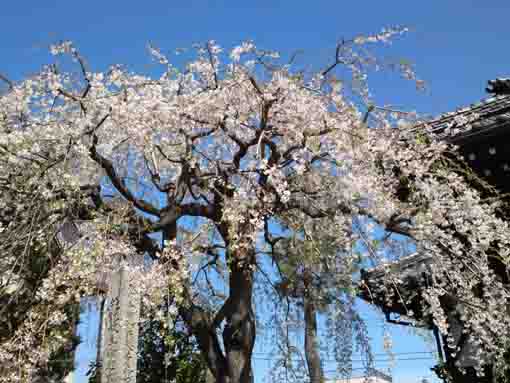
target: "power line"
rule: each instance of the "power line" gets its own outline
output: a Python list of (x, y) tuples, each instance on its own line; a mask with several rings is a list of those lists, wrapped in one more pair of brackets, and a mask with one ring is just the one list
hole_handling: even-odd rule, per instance
[[(418, 351), (414, 352), (405, 352), (395, 353), (391, 353), (391, 355), (401, 355), (405, 356), (409, 355), (428, 354), (435, 354), (435, 352), (429, 351)], [(257, 352), (253, 352), (252, 355), (271, 355), (271, 353)], [(379, 353), (375, 354), (372, 354), (372, 356), (386, 356), (390, 354), (388, 353)]]
[[(392, 358), (386, 359), (371, 359), (370, 362), (377, 363), (390, 363), (404, 361), (415, 361), (422, 360), (435, 361), (436, 359), (432, 357), (415, 357), (413, 358), (398, 358), (390, 359)], [(262, 360), (267, 361), (278, 360), (278, 358), (260, 357), (254, 357), (251, 359), (256, 360)], [(349, 360), (349, 362), (354, 363), (365, 363), (369, 360)], [(337, 362), (334, 360), (322, 360), (325, 362)]]

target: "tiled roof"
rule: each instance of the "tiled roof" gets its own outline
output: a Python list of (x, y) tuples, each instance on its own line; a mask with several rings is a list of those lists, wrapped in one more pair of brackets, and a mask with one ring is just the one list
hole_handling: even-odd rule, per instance
[(384, 277), (389, 271), (395, 272), (401, 276), (411, 274), (416, 275), (422, 272), (426, 271), (427, 267), (432, 263), (432, 259), (429, 255), (417, 253), (411, 254), (389, 263), (382, 264), (371, 269), (367, 270), (369, 277), (374, 280), (377, 280)]
[(486, 89), (487, 92), (493, 94), (510, 94), (510, 79), (508, 78), (499, 78), (497, 79), (488, 81), (488, 85)]
[[(510, 79), (498, 79), (489, 82), (488, 92), (497, 94), (479, 102), (439, 116), (433, 119), (414, 126), (408, 131), (413, 135), (420, 131), (426, 130), (439, 140), (445, 140), (457, 144), (463, 149), (476, 151), (477, 156), (476, 162), (470, 159), (470, 164), (479, 171), (485, 166), (490, 166), (501, 158), (505, 161), (502, 165), (506, 165), (508, 150), (507, 144), (510, 131)], [(433, 260), (429, 255), (425, 254), (414, 253), (391, 263), (385, 264), (362, 272), (362, 277), (367, 286), (371, 289), (382, 285), (381, 282), (388, 273), (395, 273), (402, 282), (402, 287), (408, 300), (418, 293), (417, 288), (428, 272)], [(375, 304), (400, 314), (405, 311), (391, 300), (389, 305), (384, 299), (379, 299)], [(369, 300), (373, 299), (371, 295), (367, 295), (362, 288), (361, 298)], [(496, 168), (489, 168), (494, 170), (494, 178), (502, 175), (496, 172)], [(506, 133), (503, 129), (508, 129)], [(496, 146), (498, 155), (496, 156)]]
[(510, 93), (503, 95), (498, 95), (487, 98), (479, 102), (452, 112), (446, 113), (438, 117), (414, 127), (412, 131), (420, 129), (425, 129), (433, 134), (439, 139), (445, 139), (452, 142), (456, 142), (476, 135), (504, 125), (510, 124)]

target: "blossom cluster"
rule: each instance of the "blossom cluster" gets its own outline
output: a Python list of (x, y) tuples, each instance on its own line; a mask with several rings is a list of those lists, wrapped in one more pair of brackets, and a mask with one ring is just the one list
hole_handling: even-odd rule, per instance
[[(300, 267), (308, 261), (339, 272), (324, 274), (327, 286), (345, 286), (355, 266), (351, 250), (367, 238), (353, 230), (353, 219), (377, 223), (388, 231), (413, 237), (418, 251), (429, 254), (434, 260), (433, 274), (437, 283), (423, 295), (433, 321), (445, 335), (451, 330), (441, 300), (444, 295), (458, 297), (465, 327), (488, 357), (502, 358), (504, 347), (501, 334), (508, 334), (507, 304), (508, 290), (489, 264), (494, 253), (506, 267), (510, 249), (509, 224), (496, 215), (497, 202), (486, 202), (462, 177), (440, 163), (448, 146), (433, 139), (424, 143), (403, 131), (408, 122), (374, 110), (369, 128), (364, 114), (348, 96), (353, 92), (370, 102), (365, 69), (375, 61), (343, 43), (335, 63), (349, 63), (355, 86), (347, 90), (325, 71), (319, 74), (302, 73), (278, 61), (278, 55), (257, 49), (253, 42), (245, 42), (225, 55), (218, 44), (212, 41), (198, 47), (193, 60), (180, 72), (160, 50), (150, 46), (150, 53), (164, 67), (161, 77), (132, 73), (117, 64), (105, 72), (89, 72), (74, 45), (66, 41), (52, 48), (53, 54), (68, 55), (80, 66), (79, 74), (60, 72), (49, 66), (0, 95), (0, 174), (10, 175), (0, 179), (0, 206), (9, 216), (0, 215), (0, 240), (17, 237), (19, 246), (2, 251), (2, 268), (10, 272), (9, 288), (19, 293), (23, 288), (15, 283), (25, 278), (15, 265), (29, 250), (49, 253), (56, 223), (86, 215), (91, 234), (78, 245), (47, 259), (51, 267), (34, 292), (38, 301), (31, 305), (25, 321), (7, 338), (0, 338), (0, 361), (7, 365), (23, 354), (18, 364), (30, 375), (66, 340), (53, 333), (50, 342), (38, 339), (41, 326), (54, 329), (66, 321), (65, 309), (85, 295), (98, 293), (98, 276), (113, 272), (117, 254), (136, 255), (141, 238), (160, 229), (181, 231), (184, 220), (196, 216), (210, 224), (212, 234), (200, 238), (200, 247), (189, 241), (170, 243), (154, 255), (151, 270), (132, 268), (133, 277), (146, 305), (157, 307), (171, 295), (175, 305), (184, 305), (191, 277), (190, 257), (209, 259), (212, 247), (226, 249), (226, 263), (240, 262), (241, 254), (255, 254), (258, 249), (274, 244), (270, 239), (278, 233), (268, 227), (280, 225), (298, 237), (306, 237), (311, 221), (320, 224), (321, 235), (336, 251), (315, 251), (309, 260), (299, 251), (294, 253)], [(108, 187), (121, 195), (127, 209), (103, 208)], [(396, 28), (372, 37), (354, 39), (353, 45), (385, 40), (404, 31)], [(126, 210), (158, 218), (161, 226), (140, 216), (136, 220)], [(103, 195), (86, 195), (97, 202), (85, 204), (85, 193), (101, 187)], [(383, 262), (383, 252), (375, 250), (368, 254), (373, 263)], [(252, 274), (258, 265), (255, 256), (243, 258)], [(416, 78), (404, 67), (403, 77)], [(325, 292), (317, 292), (322, 302), (327, 301)], [(373, 236), (374, 230), (365, 225), (366, 233)], [(29, 354), (21, 350), (37, 350)]]

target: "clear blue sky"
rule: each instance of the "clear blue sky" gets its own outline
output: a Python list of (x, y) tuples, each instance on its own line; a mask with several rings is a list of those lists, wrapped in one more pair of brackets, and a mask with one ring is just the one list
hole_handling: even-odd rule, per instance
[(253, 39), (258, 45), (290, 52), (300, 48), (306, 50), (302, 62), (321, 63), (329, 57), (338, 38), (377, 31), (386, 26), (398, 24), (409, 26), (414, 31), (395, 45), (387, 54), (407, 58), (416, 63), (419, 74), (429, 83), (429, 92), (416, 97), (410, 84), (380, 89), (378, 94), (384, 102), (396, 102), (429, 113), (448, 111), (458, 105), (473, 102), (482, 96), (486, 80), (507, 74), (510, 60), (510, 53), (508, 49), (510, 2), (503, 0), (482, 1), (468, 0), (387, 1), (263, 0), (249, 2), (237, 1), (135, 1), (131, 0), (111, 1), (88, 0), (83, 2), (48, 0), (3, 1), (0, 17), (0, 36), (2, 51), (0, 70), (16, 78), (36, 70), (48, 59), (44, 47), (56, 39), (70, 39), (75, 41), (93, 68), (101, 69), (112, 63), (128, 63), (134, 68), (142, 69), (149, 61), (145, 48), (148, 41), (169, 50), (179, 47), (189, 47), (191, 43), (214, 39), (227, 46), (245, 39)]
[[(502, 0), (482, 1), (467, 0), (389, 1), (354, 1), (296, 0), (292, 1), (262, 0), (248, 2), (238, 1), (180, 1), (87, 0), (82, 2), (47, 0), (3, 1), (0, 16), (0, 30), (1, 52), (0, 71), (15, 80), (35, 71), (49, 59), (46, 47), (57, 39), (69, 39), (75, 42), (94, 70), (105, 69), (109, 64), (126, 63), (133, 69), (146, 70), (150, 62), (145, 48), (148, 41), (168, 51), (181, 47), (188, 47), (193, 43), (213, 39), (227, 47), (246, 39), (252, 39), (261, 47), (277, 49), (287, 53), (300, 49), (305, 50), (300, 63), (309, 63), (316, 66), (324, 62), (332, 55), (335, 42), (342, 37), (348, 38), (360, 33), (378, 32), (382, 27), (399, 24), (409, 26), (413, 31), (383, 53), (389, 56), (406, 58), (415, 63), (419, 76), (427, 82), (428, 90), (417, 95), (411, 83), (382, 81), (380, 77), (376, 78), (374, 91), (380, 103), (390, 103), (423, 113), (435, 115), (477, 101), (484, 96), (484, 88), (487, 80), (510, 73), (510, 51), (508, 47), (510, 32), (510, 2)], [(404, 383), (418, 381), (418, 377), (428, 372), (423, 361), (406, 361), (398, 370), (396, 381)], [(422, 351), (427, 347), (419, 340), (397, 335), (395, 341), (398, 351)], [(380, 323), (373, 322), (376, 329), (380, 329)]]

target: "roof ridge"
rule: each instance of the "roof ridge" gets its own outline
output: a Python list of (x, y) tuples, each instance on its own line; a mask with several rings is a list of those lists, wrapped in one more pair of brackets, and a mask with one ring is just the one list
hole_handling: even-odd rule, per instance
[(457, 115), (464, 113), (472, 112), (476, 109), (485, 107), (492, 104), (496, 104), (500, 102), (503, 104), (505, 100), (510, 102), (510, 95), (491, 95), (493, 96), (486, 97), (475, 103), (469, 104), (468, 106), (460, 107), (450, 112), (445, 112), (436, 117), (431, 120), (427, 121), (429, 123), (438, 121), (449, 118), (452, 118)]
[[(453, 138), (469, 131), (473, 128), (472, 124), (485, 125), (487, 126), (492, 125), (496, 122), (493, 117), (510, 112), (510, 93), (503, 95), (495, 95), (484, 98), (478, 102), (462, 107), (458, 108), (454, 111), (441, 114), (434, 118), (420, 122), (408, 130), (409, 134), (415, 132), (421, 129), (425, 129), (432, 133), (438, 134), (438, 138), (445, 135)], [(485, 118), (485, 124), (482, 122)], [(475, 129), (478, 130), (477, 126)]]

